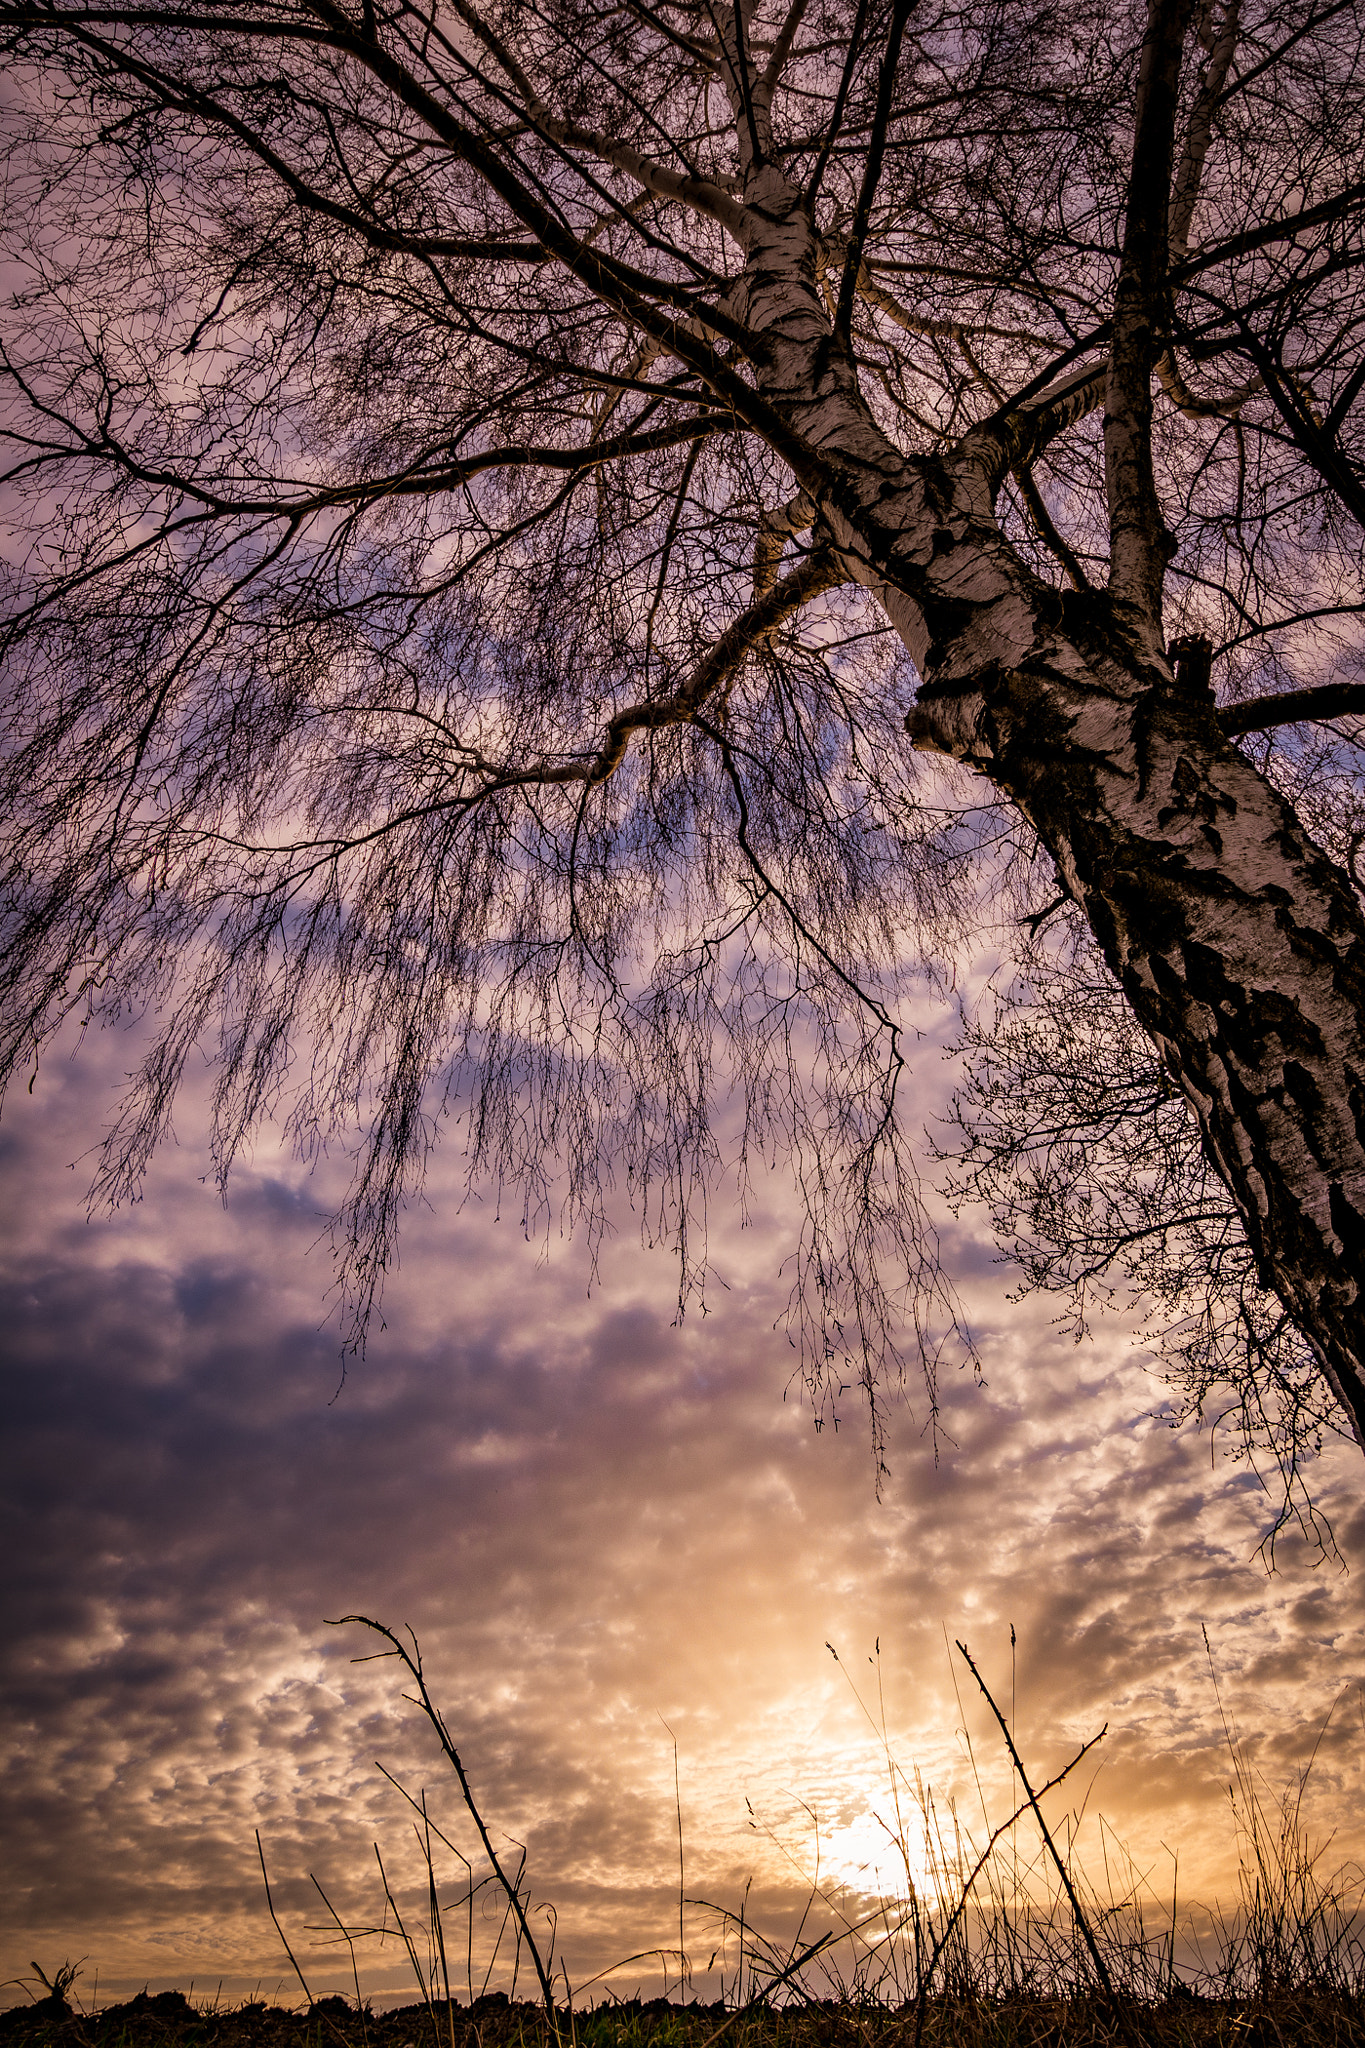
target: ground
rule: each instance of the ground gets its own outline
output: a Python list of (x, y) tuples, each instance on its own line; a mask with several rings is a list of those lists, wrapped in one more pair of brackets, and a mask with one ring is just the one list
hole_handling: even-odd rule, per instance
[[(924, 2011), (830, 2002), (791, 2005), (783, 2010), (629, 2001), (556, 2016), (563, 2048), (762, 2048), (916, 2048), (989, 2048), (1221, 2048), (1365, 2048), (1365, 1999), (1348, 1993), (1295, 1991), (1237, 2003), (1182, 1994), (1152, 2005), (1125, 2000), (1117, 2009), (1096, 1998), (931, 1999)], [(335, 1996), (297, 2010), (254, 2002), (232, 2008), (193, 2004), (173, 1990), (85, 2014), (52, 1999), (0, 2014), (0, 2048), (548, 2048), (543, 2009), (494, 1994), (468, 2005), (418, 2004), (364, 2014)]]

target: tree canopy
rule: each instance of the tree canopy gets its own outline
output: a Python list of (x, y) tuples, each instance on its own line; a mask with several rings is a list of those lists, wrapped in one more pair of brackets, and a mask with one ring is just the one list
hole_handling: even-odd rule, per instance
[(910, 1141), (908, 997), (951, 1002), (958, 962), (999, 952), (995, 1011), (969, 1018), (956, 1191), (989, 1201), (1030, 1282), (1088, 1295), (1121, 1279), (1155, 1290), (1196, 1398), (1231, 1374), (1252, 1430), (1288, 1442), (1334, 1419), (1365, 1443), (1365, 937), (1360, 898), (1365, 365), (1365, 118), (1358, 11), (1331, 0), (355, 0), (0, 0), (7, 58), (3, 1077), (24, 1072), (65, 1017), (148, 1014), (151, 1046), (103, 1147), (100, 1192), (135, 1188), (195, 1046), (215, 1047), (213, 1156), (223, 1178), (260, 1117), (279, 1114), (303, 1152), (348, 1137), (356, 1173), (336, 1234), (353, 1333), (362, 1330), (441, 1123), (461, 1121), (470, 1170), (597, 1234), (614, 1184), (679, 1256), (684, 1300), (705, 1275), (705, 1193), (718, 1173), (779, 1161), (803, 1196), (794, 1312), (813, 1381), (970, 1341), (938, 1256)]

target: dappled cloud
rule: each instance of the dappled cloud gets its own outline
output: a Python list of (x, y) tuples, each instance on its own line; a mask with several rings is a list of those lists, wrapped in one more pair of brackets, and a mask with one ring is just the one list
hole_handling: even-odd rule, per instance
[[(222, 1208), (201, 1170), (192, 1130), (159, 1160), (141, 1205), (86, 1223), (81, 1166), (119, 1042), (44, 1069), (3, 1132), (6, 1462), (5, 1977), (81, 1955), (103, 1998), (157, 1985), (294, 1994), (267, 1912), (254, 1840), (260, 1829), (280, 1914), (315, 1989), (350, 1985), (346, 1955), (324, 1941), (313, 1872), (345, 1918), (378, 1924), (377, 1841), (401, 1902), (420, 1873), (408, 1815), (376, 1758), (458, 1832), (454, 1791), (390, 1664), (351, 1662), (375, 1645), (325, 1620), (358, 1611), (418, 1632), (431, 1680), (498, 1838), (526, 1845), (533, 1898), (556, 1908), (559, 1946), (574, 1982), (678, 1937), (679, 1809), (685, 1897), (738, 1911), (775, 1938), (813, 1937), (905, 1874), (883, 1738), (896, 1758), (913, 1881), (927, 1886), (914, 1786), (979, 1837), (1010, 1808), (1009, 1765), (953, 1640), (967, 1642), (1041, 1779), (1108, 1723), (1108, 1735), (1053, 1805), (1080, 1810), (1100, 1858), (1099, 1815), (1168, 1902), (1177, 1851), (1182, 1895), (1234, 1899), (1236, 1854), (1224, 1712), (1271, 1790), (1291, 1783), (1341, 1694), (1313, 1766), (1305, 1811), (1335, 1861), (1359, 1851), (1364, 1518), (1354, 1506), (1356, 1451), (1333, 1446), (1314, 1475), (1348, 1570), (1286, 1533), (1272, 1577), (1256, 1552), (1275, 1505), (1247, 1470), (1162, 1420), (1161, 1393), (1118, 1324), (1076, 1347), (1033, 1302), (1012, 1306), (988, 1248), (959, 1229), (948, 1248), (980, 1337), (984, 1377), (945, 1375), (936, 1438), (921, 1387), (888, 1411), (888, 1467), (880, 1495), (857, 1392), (818, 1433), (781, 1329), (788, 1218), (780, 1191), (758, 1189), (751, 1231), (717, 1225), (707, 1312), (675, 1322), (675, 1275), (623, 1226), (593, 1277), (581, 1247), (552, 1239), (548, 1260), (485, 1200), (463, 1203), (453, 1148), (407, 1223), (380, 1333), (344, 1377), (326, 1306), (325, 1194), (286, 1159), (261, 1152)], [(361, 1946), (362, 1988), (378, 1997), (411, 1997), (406, 1961), (393, 1941)], [(720, 1917), (685, 1906), (697, 1988), (714, 1992)], [(610, 1979), (654, 1995), (676, 1963), (644, 1960)]]

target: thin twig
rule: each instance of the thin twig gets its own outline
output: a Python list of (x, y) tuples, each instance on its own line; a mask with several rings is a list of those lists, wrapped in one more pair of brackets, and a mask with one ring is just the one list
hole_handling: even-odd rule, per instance
[(310, 1872), (310, 1879), (348, 1946), (352, 1964), (358, 2014), (360, 2019), (364, 2048), (368, 2048), (368, 2035), (365, 2009), (360, 1990), (354, 1937), (340, 1918), (316, 1876)]
[(1032, 1787), (1008, 1724), (965, 1645), (957, 1640), (956, 1647), (971, 1671), (1001, 1730), (1014, 1766), (1071, 1907), (1075, 1924), (1082, 1937), (1095, 1969), (1097, 1977), (1121, 2031), (1133, 2048), (1140, 2048), (1130, 2020), (1117, 1998), (1109, 1971), (1096, 1941), (1064, 1860), (1044, 1819), (1037, 1796)]
[(303, 1986), (303, 1996), (312, 2006), (315, 2001), (307, 1983), (307, 1978), (299, 1966), (299, 1959), (289, 1944), (289, 1937), (280, 1926), (280, 1915), (274, 1911), (274, 1899), (270, 1894), (270, 1877), (266, 1871), (266, 1853), (260, 1844), (260, 1829), (256, 1829), (256, 1852), (260, 1861), (260, 1875), (266, 1890), (266, 1904), (276, 1932), (293, 1967), (295, 1974)]
[(483, 1847), (517, 1924), (518, 1940), (524, 1938), (538, 1977), (551, 2038), (557, 2041), (559, 2037), (552, 1982), (532, 1931), (520, 1893), (520, 1884), (507, 1877), (476, 1801), (466, 1771), (443, 1719), (426, 1686), (418, 1642), (410, 1629), (411, 1650), (386, 1626), (360, 1614), (350, 1614), (333, 1625), (362, 1624), (391, 1644), (391, 1649), (378, 1655), (397, 1657), (408, 1670), (419, 1691), (416, 1703), (425, 1715), (457, 1777), (464, 1803), (474, 1822)]

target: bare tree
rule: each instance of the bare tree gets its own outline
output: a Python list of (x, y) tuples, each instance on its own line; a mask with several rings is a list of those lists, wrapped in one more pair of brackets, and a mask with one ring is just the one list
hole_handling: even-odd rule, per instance
[(1215, 1175), (1245, 1247), (1235, 1286), (1272, 1292), (1365, 1444), (1365, 932), (1358, 892), (1365, 337), (1362, 24), (1346, 0), (1022, 0), (355, 0), (2, 0), (8, 62), (8, 688), (4, 728), (6, 1073), (19, 1071), (66, 1014), (149, 1009), (159, 1028), (103, 1156), (102, 1191), (127, 1191), (164, 1127), (189, 1048), (217, 1033), (214, 1153), (223, 1175), (257, 1118), (278, 1111), (303, 1149), (356, 1133), (357, 1169), (338, 1244), (361, 1328), (438, 1124), (463, 1116), (470, 1166), (597, 1233), (614, 1178), (680, 1253), (684, 1296), (705, 1273), (705, 1188), (720, 1166), (787, 1161), (805, 1200), (795, 1291), (811, 1375), (873, 1374), (909, 1330), (928, 1361), (958, 1322), (901, 1133), (907, 991), (948, 986), (955, 958), (1058, 906), (1094, 944), (1071, 986), (1121, 990), (1119, 1046), (1137, 1073), (1130, 1135), (1170, 1101), (1185, 1178)]

